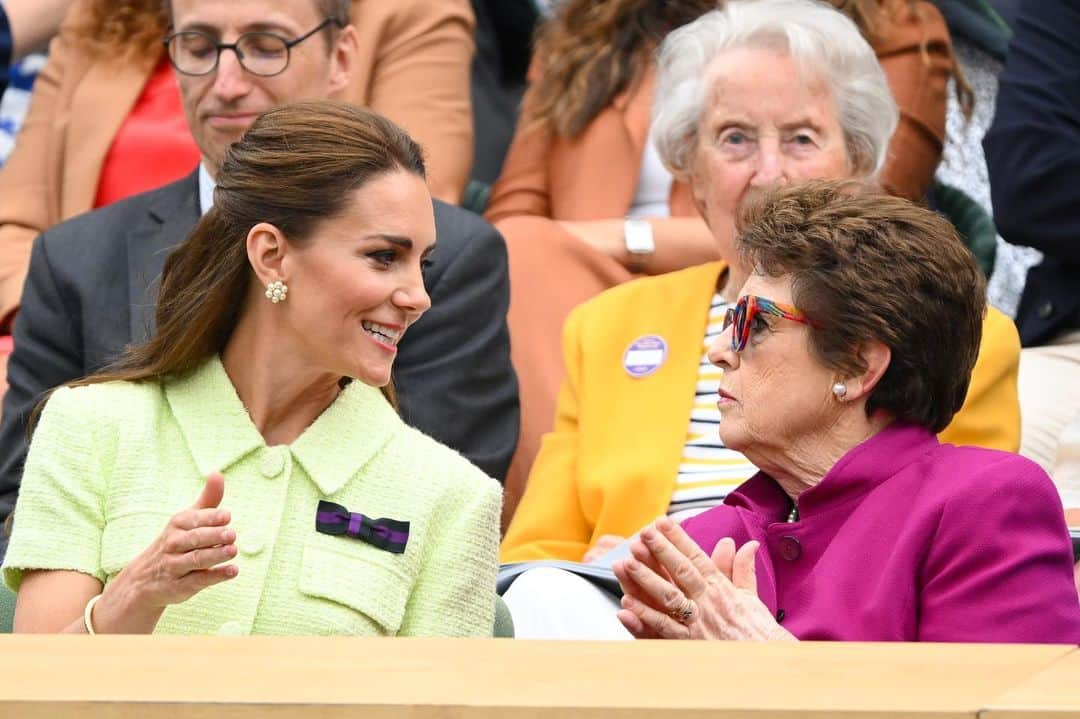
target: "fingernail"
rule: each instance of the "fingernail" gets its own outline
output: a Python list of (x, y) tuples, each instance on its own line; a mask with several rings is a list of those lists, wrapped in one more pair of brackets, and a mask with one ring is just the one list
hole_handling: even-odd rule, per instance
[(671, 529), (674, 525), (671, 519), (667, 517), (661, 517), (656, 523), (658, 528), (665, 531)]
[(641, 538), (647, 541), (651, 541), (655, 540), (656, 536), (654, 530), (650, 527), (641, 530)]

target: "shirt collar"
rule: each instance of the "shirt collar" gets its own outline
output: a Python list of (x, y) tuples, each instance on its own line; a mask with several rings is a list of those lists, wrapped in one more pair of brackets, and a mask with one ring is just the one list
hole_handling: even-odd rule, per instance
[[(938, 441), (935, 435), (922, 427), (895, 421), (877, 434), (849, 450), (826, 474), (820, 483), (806, 490), (799, 496), (798, 503), (800, 519), (804, 519), (861, 497), (937, 447)], [(773, 478), (763, 472), (759, 472), (724, 499), (726, 504), (745, 508), (769, 521), (779, 521), (791, 508), (790, 500)]]
[(213, 196), (216, 185), (215, 181), (210, 175), (204, 163), (200, 163), (198, 170), (199, 190), (199, 198), (200, 214), (205, 215), (213, 205)]
[[(332, 495), (343, 487), (393, 436), (404, 428), (403, 422), (378, 389), (353, 380), (330, 405), (289, 447), (292, 454), (324, 495)], [(165, 383), (165, 395), (200, 473), (204, 476), (214, 471), (223, 472), (251, 453), (267, 446), (239, 398), (219, 358), (215, 356), (184, 378)]]

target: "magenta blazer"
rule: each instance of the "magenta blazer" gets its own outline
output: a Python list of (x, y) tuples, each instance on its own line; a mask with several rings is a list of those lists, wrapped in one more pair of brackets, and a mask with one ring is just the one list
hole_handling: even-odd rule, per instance
[(820, 482), (798, 497), (799, 522), (785, 523), (791, 502), (772, 478), (760, 471), (717, 506), (682, 525), (707, 553), (726, 535), (739, 545), (754, 538), (761, 543), (756, 565), (759, 596), (787, 629), (802, 640), (1080, 643), (1080, 601), (1073, 581), (1071, 548), (1061, 503), (1049, 476), (1034, 463), (1017, 455), (987, 449), (940, 444), (931, 432), (909, 425), (894, 425), (849, 451)]

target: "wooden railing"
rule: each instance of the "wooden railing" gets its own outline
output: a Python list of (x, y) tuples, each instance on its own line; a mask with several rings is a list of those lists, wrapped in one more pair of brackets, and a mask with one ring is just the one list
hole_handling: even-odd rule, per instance
[(296, 718), (491, 719), (710, 717), (920, 718), (973, 717), (1080, 717), (1080, 651), (1071, 646), (794, 643), (612, 642), (544, 642), (509, 640), (62, 636), (0, 635), (0, 719), (273, 719)]

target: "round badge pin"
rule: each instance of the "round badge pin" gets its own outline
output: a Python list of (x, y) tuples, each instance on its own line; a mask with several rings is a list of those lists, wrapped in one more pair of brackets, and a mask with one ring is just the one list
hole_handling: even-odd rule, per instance
[(634, 340), (628, 347), (624, 354), (623, 361), (624, 368), (631, 377), (638, 378), (646, 377), (657, 371), (666, 359), (667, 345), (664, 339), (656, 335), (645, 335)]

